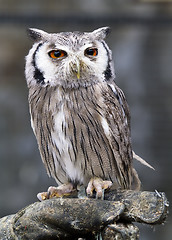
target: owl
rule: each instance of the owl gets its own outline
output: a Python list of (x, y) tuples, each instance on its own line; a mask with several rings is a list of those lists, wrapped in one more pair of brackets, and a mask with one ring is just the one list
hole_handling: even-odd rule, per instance
[(98, 198), (102, 196), (104, 190), (113, 186), (122, 189), (131, 189), (133, 181), (139, 184), (138, 176), (132, 165), (133, 155), (131, 144), (130, 129), (130, 114), (126, 99), (122, 91), (115, 83), (115, 76), (111, 51), (105, 41), (105, 39), (109, 32), (109, 27), (103, 27), (90, 32), (72, 32), (48, 33), (42, 30), (32, 28), (28, 30), (31, 38), (35, 41), (26, 58), (25, 74), (29, 91), (29, 104), (31, 119), (31, 126), (36, 137), (41, 157), (49, 176), (52, 176), (56, 181), (59, 187), (51, 187), (48, 191), (65, 193), (69, 193), (76, 189), (78, 186), (83, 185), (86, 189), (86, 193), (91, 196), (95, 190)]

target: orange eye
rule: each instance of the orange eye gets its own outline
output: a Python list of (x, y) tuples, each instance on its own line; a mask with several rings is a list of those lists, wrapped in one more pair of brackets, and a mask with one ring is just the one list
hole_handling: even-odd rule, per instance
[(54, 59), (60, 58), (66, 56), (67, 54), (65, 51), (61, 50), (53, 50), (49, 52), (49, 56)]
[(93, 56), (97, 56), (98, 52), (98, 49), (96, 48), (87, 48), (85, 51), (85, 55)]

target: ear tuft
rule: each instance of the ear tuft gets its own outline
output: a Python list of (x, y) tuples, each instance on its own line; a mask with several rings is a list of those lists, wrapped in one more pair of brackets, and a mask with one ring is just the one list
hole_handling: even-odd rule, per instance
[(28, 28), (27, 31), (29, 36), (32, 40), (36, 42), (42, 40), (44, 38), (47, 33), (41, 30), (33, 28)]
[(95, 30), (92, 32), (93, 36), (95, 36), (95, 38), (100, 39), (105, 39), (107, 37), (110, 32), (110, 27), (101, 27), (103, 28), (99, 28)]

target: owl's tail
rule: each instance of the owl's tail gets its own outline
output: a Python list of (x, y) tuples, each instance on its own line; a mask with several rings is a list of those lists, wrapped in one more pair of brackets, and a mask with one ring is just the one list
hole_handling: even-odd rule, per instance
[(142, 164), (154, 170), (155, 170), (151, 165), (139, 156), (133, 151), (133, 158), (138, 161)]
[[(132, 171), (132, 175), (133, 179), (132, 184), (132, 189), (135, 190), (139, 191), (141, 187), (141, 182), (138, 176), (137, 172), (133, 167)], [(142, 164), (154, 170), (155, 170), (152, 166), (139, 156), (133, 151), (133, 158), (138, 161)]]

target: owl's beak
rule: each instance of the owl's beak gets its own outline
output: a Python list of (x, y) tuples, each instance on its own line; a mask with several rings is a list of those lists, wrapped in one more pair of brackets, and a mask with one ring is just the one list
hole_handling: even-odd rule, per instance
[(75, 67), (75, 72), (78, 80), (79, 78), (80, 80), (80, 63), (81, 62), (77, 61)]
[(73, 72), (76, 74), (78, 80), (79, 78), (80, 80), (80, 61), (78, 60), (77, 59), (74, 63), (73, 62), (71, 67)]
[(76, 73), (77, 79), (80, 79), (80, 65)]

